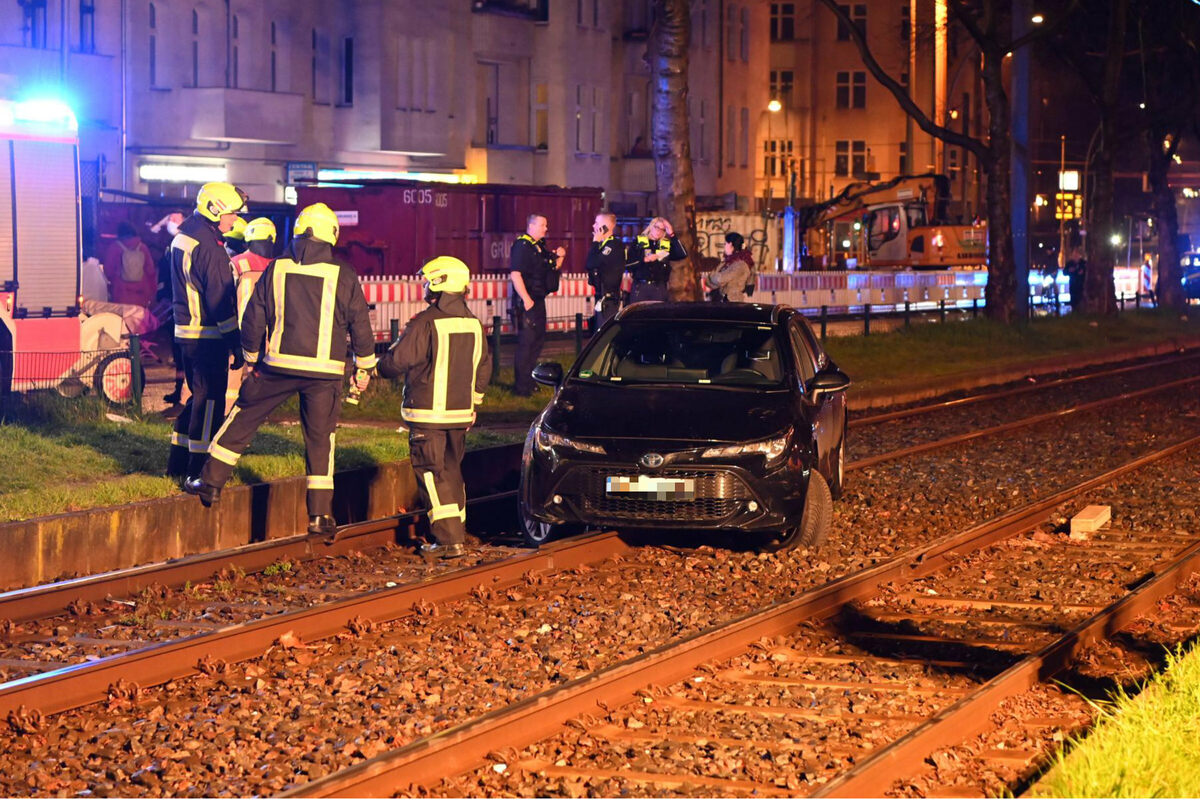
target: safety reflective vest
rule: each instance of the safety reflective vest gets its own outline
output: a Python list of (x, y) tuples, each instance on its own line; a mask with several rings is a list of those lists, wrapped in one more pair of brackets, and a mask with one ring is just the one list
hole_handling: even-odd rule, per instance
[(344, 376), (347, 351), (346, 332), (351, 336), (355, 367), (372, 370), (377, 364), (367, 305), (360, 284), (352, 269), (338, 264), (324, 262), (304, 263), (282, 258), (274, 261), (259, 280), (242, 320), (242, 345), (247, 363), (264, 365), (272, 371), (296, 376), (340, 380)]

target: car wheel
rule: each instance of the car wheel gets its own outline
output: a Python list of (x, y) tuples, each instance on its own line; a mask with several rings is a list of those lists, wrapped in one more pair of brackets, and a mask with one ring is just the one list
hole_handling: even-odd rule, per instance
[(810, 474), (802, 517), (799, 525), (770, 538), (760, 549), (766, 552), (776, 552), (793, 549), (798, 547), (815, 548), (819, 547), (826, 541), (832, 522), (833, 503), (829, 485), (825, 478), (815, 468)]
[(842, 496), (844, 488), (845, 464), (845, 453), (846, 449), (845, 434), (843, 433), (834, 454), (832, 468), (829, 483), (829, 490), (833, 499), (837, 499)]
[(554, 536), (555, 526), (536, 519), (530, 515), (523, 499), (519, 504), (519, 514), (522, 536), (526, 544), (532, 547), (539, 547)]

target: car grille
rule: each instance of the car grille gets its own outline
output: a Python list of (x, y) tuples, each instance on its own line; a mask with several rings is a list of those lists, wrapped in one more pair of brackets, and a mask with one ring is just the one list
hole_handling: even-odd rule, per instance
[(664, 470), (652, 473), (657, 477), (695, 480), (695, 498), (690, 500), (666, 501), (611, 496), (606, 493), (606, 479), (611, 476), (635, 474), (611, 469), (578, 468), (560, 484), (560, 491), (576, 500), (586, 513), (604, 518), (655, 521), (669, 520), (688, 521), (717, 521), (735, 514), (753, 495), (742, 479), (732, 471)]

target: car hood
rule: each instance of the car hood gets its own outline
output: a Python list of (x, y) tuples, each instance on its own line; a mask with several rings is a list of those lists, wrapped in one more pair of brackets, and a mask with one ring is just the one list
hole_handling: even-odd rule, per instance
[(545, 424), (554, 431), (572, 438), (637, 439), (701, 441), (746, 441), (767, 438), (778, 434), (794, 423), (793, 398), (785, 389), (760, 390), (643, 385), (594, 384), (572, 381), (563, 387), (543, 418)]

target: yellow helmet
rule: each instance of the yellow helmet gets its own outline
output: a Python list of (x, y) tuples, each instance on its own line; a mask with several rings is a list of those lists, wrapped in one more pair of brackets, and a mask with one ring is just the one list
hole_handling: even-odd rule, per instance
[(335, 213), (325, 203), (315, 203), (304, 208), (297, 217), (293, 232), (294, 236), (309, 236), (332, 245), (336, 244), (339, 234), (339, 224)]
[(234, 220), (233, 227), (222, 235), (227, 239), (241, 241), (245, 240), (245, 234), (248, 224), (244, 218), (237, 216)]
[(260, 241), (268, 241), (275, 242), (277, 235), (276, 225), (269, 218), (263, 217), (259, 217), (250, 221), (245, 228), (243, 233), (245, 242)]
[(465, 292), (470, 280), (469, 267), (459, 259), (448, 256), (441, 256), (433, 259), (425, 264), (421, 270), (422, 275), (429, 285), (429, 290), (433, 292), (458, 293)]
[(232, 184), (224, 182), (211, 182), (203, 185), (197, 195), (196, 204), (196, 210), (204, 217), (214, 222), (218, 222), (222, 215), (240, 212), (245, 206), (248, 198), (247, 194)]

